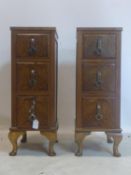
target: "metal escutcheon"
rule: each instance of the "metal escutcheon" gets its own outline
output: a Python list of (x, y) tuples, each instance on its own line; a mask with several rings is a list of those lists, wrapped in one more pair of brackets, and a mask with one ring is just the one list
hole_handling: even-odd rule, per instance
[(29, 83), (30, 87), (34, 88), (33, 87), (37, 84), (36, 73), (36, 72), (33, 68), (30, 72), (30, 78)]
[(101, 71), (97, 71), (96, 73), (96, 77), (95, 84), (96, 88), (100, 88), (102, 85), (102, 81), (103, 83), (102, 79), (102, 75)]
[(102, 40), (103, 39), (99, 38), (96, 40), (96, 47), (95, 52), (97, 56), (101, 56), (102, 52)]
[(96, 113), (95, 117), (97, 121), (98, 119), (98, 121), (103, 119), (103, 114), (101, 112), (101, 108), (100, 104), (97, 104), (96, 107)]
[(37, 50), (36, 46), (36, 42), (35, 38), (31, 38), (30, 41), (30, 46), (28, 50), (29, 56), (34, 56), (35, 55)]

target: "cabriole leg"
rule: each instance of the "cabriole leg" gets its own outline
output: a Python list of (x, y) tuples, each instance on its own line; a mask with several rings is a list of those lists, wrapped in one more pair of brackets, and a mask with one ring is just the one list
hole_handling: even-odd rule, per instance
[(10, 131), (8, 135), (8, 136), (13, 148), (12, 147), (12, 151), (8, 154), (11, 156), (15, 156), (17, 153), (17, 141), (19, 137), (24, 135), (26, 133), (22, 131)]
[(121, 155), (118, 149), (119, 145), (122, 140), (122, 134), (114, 134), (113, 137), (114, 141), (113, 148), (113, 155), (117, 157), (120, 157)]
[(51, 156), (55, 156), (56, 154), (54, 150), (54, 145), (57, 141), (57, 135), (56, 131), (49, 132), (41, 131), (39, 132), (46, 137), (49, 141), (48, 155)]
[(75, 141), (77, 145), (77, 149), (75, 155), (78, 156), (82, 156), (83, 148), (83, 141), (86, 135), (87, 134), (83, 133), (76, 132), (75, 135)]
[(112, 137), (114, 141), (113, 146), (113, 155), (116, 157), (120, 157), (121, 155), (118, 148), (120, 143), (122, 140), (122, 133), (109, 133), (109, 137), (110, 135)]

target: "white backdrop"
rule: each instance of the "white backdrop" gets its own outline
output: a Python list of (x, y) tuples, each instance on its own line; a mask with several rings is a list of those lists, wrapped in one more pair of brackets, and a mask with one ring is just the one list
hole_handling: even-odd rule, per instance
[(131, 1), (129, 0), (60, 0), (0, 0), (0, 128), (7, 128), (10, 126), (11, 108), (11, 96), (10, 63), (10, 33), (9, 26), (56, 26), (59, 37), (59, 56), (58, 63), (59, 61), (58, 72), (58, 113), (59, 125), (60, 129), (64, 129), (70, 131), (74, 131), (75, 107), (75, 84), (76, 44), (76, 27), (123, 27), (122, 46), (122, 84), (121, 107), (122, 127), (125, 132), (131, 132), (131, 76), (131, 42)]

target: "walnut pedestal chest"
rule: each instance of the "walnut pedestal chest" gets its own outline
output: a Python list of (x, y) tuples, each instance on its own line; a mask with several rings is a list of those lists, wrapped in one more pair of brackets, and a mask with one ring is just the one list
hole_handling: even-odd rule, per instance
[(12, 123), (9, 134), (9, 138), (12, 144), (13, 148), (10, 154), (12, 156), (17, 154), (17, 141), (20, 135), (22, 138), (21, 142), (26, 142), (26, 131), (39, 131), (42, 135), (46, 136), (49, 141), (49, 155), (53, 156), (55, 154), (53, 146), (57, 139), (57, 127), (58, 129), (57, 120), (57, 34), (55, 28), (35, 27), (11, 27), (11, 40), (12, 56), (11, 60), (12, 68)]
[(77, 86), (76, 93), (76, 119), (75, 140), (77, 144), (78, 148), (75, 155), (79, 156), (82, 155), (82, 143), (86, 135), (90, 134), (90, 132), (95, 131), (102, 131), (106, 133), (108, 142), (113, 142), (113, 156), (121, 156), (118, 150), (118, 146), (122, 139), (120, 124), (120, 78), (121, 40), (121, 28), (77, 28), (77, 59), (76, 88)]

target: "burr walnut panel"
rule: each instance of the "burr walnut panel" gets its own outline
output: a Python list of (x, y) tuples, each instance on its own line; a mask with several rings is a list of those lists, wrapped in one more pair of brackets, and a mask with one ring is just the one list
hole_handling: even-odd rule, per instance
[(35, 91), (44, 92), (48, 92), (49, 90), (49, 85), (50, 73), (49, 64), (47, 63), (39, 62), (35, 63), (37, 62), (18, 62), (16, 66), (17, 75), (16, 76), (17, 84), (16, 82), (17, 90), (17, 91), (26, 92), (37, 92)]
[(88, 34), (84, 34), (83, 37), (83, 58), (87, 59), (96, 58), (115, 58), (116, 56), (116, 36), (113, 34), (104, 34), (94, 33), (90, 33)]
[(105, 64), (107, 63), (102, 64), (86, 63), (82, 63), (82, 88), (83, 92), (91, 92), (95, 91), (96, 92), (100, 92), (104, 93), (105, 92), (110, 93), (114, 93), (116, 89), (116, 68), (115, 64)]
[(16, 54), (17, 58), (29, 58), (27, 57), (32, 58), (49, 58), (50, 44), (50, 38), (49, 34), (28, 33), (27, 31), (27, 33), (23, 33), (17, 34), (16, 39)]
[[(45, 96), (17, 96), (16, 101), (16, 106), (17, 122), (17, 126), (22, 129), (27, 129), (25, 128), (32, 129), (32, 119), (31, 112), (33, 112), (33, 113), (38, 121), (39, 121), (40, 127), (39, 125), (39, 129), (46, 128), (50, 127), (48, 126), (49, 112), (49, 98)], [(33, 102), (35, 102), (34, 111), (30, 111), (32, 110)]]
[(116, 116), (115, 107), (115, 99), (113, 98), (83, 98), (82, 101), (82, 127), (88, 128), (107, 129), (115, 128), (115, 114)]

